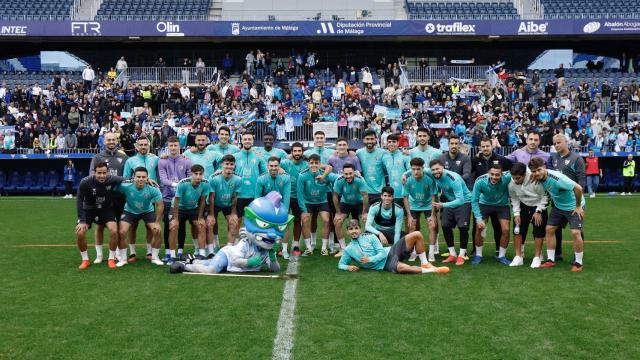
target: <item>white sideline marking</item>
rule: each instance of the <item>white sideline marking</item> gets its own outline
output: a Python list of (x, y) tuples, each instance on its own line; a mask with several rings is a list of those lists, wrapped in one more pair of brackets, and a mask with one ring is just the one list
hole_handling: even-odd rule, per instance
[(277, 327), (277, 333), (274, 342), (272, 354), (272, 359), (283, 360), (287, 360), (292, 358), (293, 340), (295, 320), (296, 293), (298, 278), (294, 275), (298, 275), (298, 259), (292, 258), (287, 267), (286, 274), (295, 276), (286, 280)]

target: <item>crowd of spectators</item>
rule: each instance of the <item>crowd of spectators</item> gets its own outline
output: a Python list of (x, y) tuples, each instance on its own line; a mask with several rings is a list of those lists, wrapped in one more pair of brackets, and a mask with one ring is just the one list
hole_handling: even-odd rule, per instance
[[(339, 64), (322, 64), (315, 52), (303, 52), (277, 58), (268, 52), (257, 50), (246, 53), (244, 68), (237, 83), (232, 83), (229, 73), (235, 66), (228, 53), (222, 61), (225, 74), (217, 84), (204, 84), (190, 88), (185, 84), (138, 85), (132, 82), (116, 83), (116, 76), (128, 67), (123, 56), (113, 68), (104, 73), (87, 67), (83, 73), (83, 82), (77, 82), (55, 75), (50, 83), (9, 88), (3, 83), (0, 87), (0, 146), (7, 153), (20, 148), (35, 152), (60, 151), (67, 149), (100, 149), (103, 145), (102, 135), (109, 130), (117, 133), (122, 149), (133, 153), (135, 140), (141, 136), (149, 137), (154, 149), (163, 148), (169, 136), (178, 135), (183, 147), (193, 145), (192, 134), (199, 130), (210, 134), (212, 143), (216, 141), (216, 129), (224, 124), (231, 128), (232, 141), (236, 142), (244, 131), (273, 131), (279, 140), (311, 140), (311, 131), (301, 131), (320, 121), (336, 121), (340, 135), (355, 138), (365, 129), (376, 129), (383, 143), (389, 134), (400, 134), (401, 146), (412, 147), (415, 143), (415, 131), (420, 126), (430, 127), (434, 130), (433, 145), (446, 150), (448, 134), (457, 134), (468, 147), (477, 147), (482, 136), (489, 136), (497, 149), (523, 145), (527, 131), (534, 130), (542, 134), (541, 146), (551, 146), (553, 134), (564, 133), (574, 146), (600, 148), (622, 151), (640, 146), (640, 123), (628, 114), (639, 111), (640, 87), (636, 82), (613, 84), (606, 82), (562, 84), (563, 74), (557, 73), (558, 80), (541, 81), (537, 72), (530, 78), (503, 68), (495, 69), (500, 81), (494, 85), (450, 81), (423, 86), (406, 84), (402, 76), (406, 61), (403, 56), (391, 64), (381, 59), (378, 70)], [(161, 58), (155, 64), (167, 66)], [(191, 66), (190, 59), (184, 59), (185, 65)], [(380, 80), (374, 84), (374, 73)], [(201, 58), (195, 62), (204, 66)]]

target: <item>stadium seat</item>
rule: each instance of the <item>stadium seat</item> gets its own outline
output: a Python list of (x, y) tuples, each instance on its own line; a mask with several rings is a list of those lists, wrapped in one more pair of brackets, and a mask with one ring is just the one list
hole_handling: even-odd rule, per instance
[(39, 172), (33, 183), (29, 188), (30, 191), (35, 192), (40, 192), (46, 184), (47, 182), (47, 177), (44, 171), (40, 171), (42, 172)]
[(33, 174), (30, 172), (26, 172), (24, 176), (22, 177), (22, 181), (20, 185), (19, 186), (18, 185), (16, 190), (20, 192), (25, 192), (29, 191), (32, 185), (34, 185), (34, 181)]
[(21, 184), (21, 178), (18, 172), (14, 170), (9, 177), (4, 189), (6, 192), (10, 192), (17, 191), (18, 186), (22, 185)]
[(5, 175), (4, 171), (0, 171), (0, 192), (4, 191), (4, 187), (5, 189), (7, 179), (6, 178), (6, 173)]
[(46, 183), (42, 186), (42, 191), (55, 193), (57, 189), (59, 179), (57, 174), (55, 170), (51, 170), (47, 175), (47, 179)]

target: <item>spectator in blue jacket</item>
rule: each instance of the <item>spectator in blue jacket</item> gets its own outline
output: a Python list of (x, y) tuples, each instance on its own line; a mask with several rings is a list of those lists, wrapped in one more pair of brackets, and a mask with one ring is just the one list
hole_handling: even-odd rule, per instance
[(67, 164), (64, 169), (64, 178), (65, 194), (64, 198), (69, 199), (73, 198), (72, 192), (75, 181), (76, 176), (76, 172), (73, 161), (69, 159)]

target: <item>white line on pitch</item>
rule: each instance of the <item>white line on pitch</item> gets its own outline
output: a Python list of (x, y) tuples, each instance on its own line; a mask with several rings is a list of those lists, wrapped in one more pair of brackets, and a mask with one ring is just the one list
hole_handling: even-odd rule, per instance
[(295, 312), (296, 302), (296, 293), (298, 278), (294, 275), (298, 274), (298, 258), (292, 258), (288, 265), (286, 274), (294, 276), (286, 280), (277, 327), (277, 333), (274, 342), (272, 354), (272, 359), (283, 360), (287, 360), (293, 358), (292, 353), (294, 341)]

